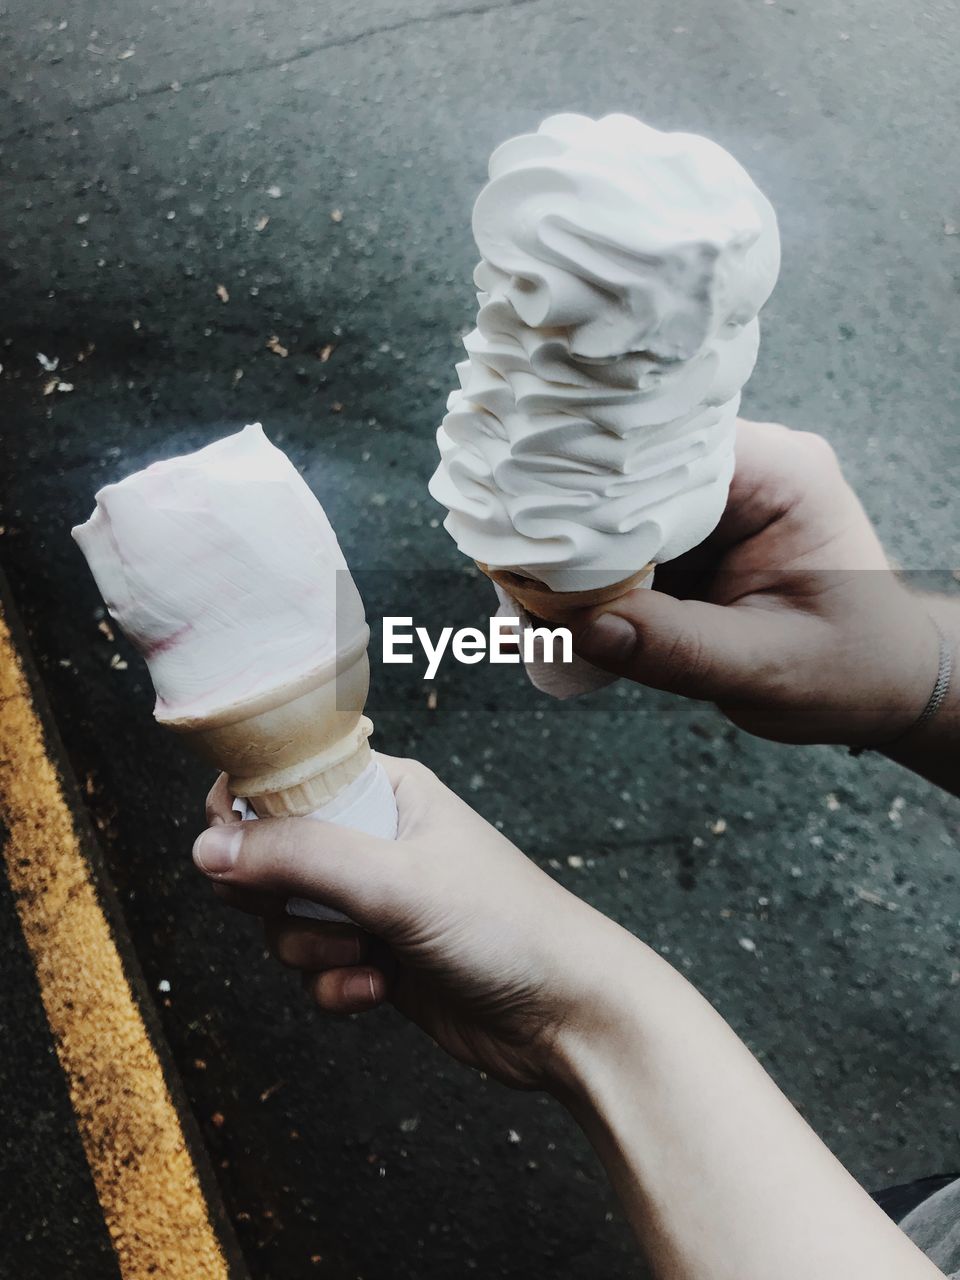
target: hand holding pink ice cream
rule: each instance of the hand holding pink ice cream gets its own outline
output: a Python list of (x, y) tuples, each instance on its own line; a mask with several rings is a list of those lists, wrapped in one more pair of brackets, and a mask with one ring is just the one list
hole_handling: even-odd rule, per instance
[(92, 518), (73, 531), (114, 618), (146, 659), (157, 694), (155, 714), (160, 724), (186, 735), (205, 758), (228, 774), (232, 793), (248, 800), (259, 816), (314, 813), (326, 817), (326, 806), (335, 805), (337, 820), (392, 839), (397, 829), (393, 793), (367, 742), (372, 726), (362, 713), (369, 685), (368, 629), (361, 600), (324, 510), (289, 460), (255, 425), (188, 455), (157, 463), (99, 492)]

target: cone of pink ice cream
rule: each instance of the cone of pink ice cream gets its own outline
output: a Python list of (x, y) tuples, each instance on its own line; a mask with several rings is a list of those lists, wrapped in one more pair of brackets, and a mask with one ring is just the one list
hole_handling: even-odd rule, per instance
[(156, 693), (155, 717), (160, 724), (184, 736), (201, 757), (228, 775), (230, 789), (261, 817), (313, 814), (393, 839), (397, 820), (393, 791), (368, 742), (373, 725), (363, 712), (369, 686), (368, 629), (360, 596), (323, 508), (287, 457), (267, 440), (259, 423), (190, 454), (157, 463), (99, 491), (91, 518), (73, 530), (112, 616), (146, 660)]

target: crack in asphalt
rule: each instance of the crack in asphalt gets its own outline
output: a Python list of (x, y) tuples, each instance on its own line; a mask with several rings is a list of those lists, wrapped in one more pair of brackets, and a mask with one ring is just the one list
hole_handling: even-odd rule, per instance
[[(231, 79), (286, 66), (309, 58), (330, 49), (350, 46), (377, 35), (390, 34), (410, 27), (423, 26), (464, 17), (485, 15), (493, 12), (514, 10), (544, 1), (542, 0), (501, 0), (501, 3), (481, 3), (458, 9), (410, 17), (368, 28), (348, 36), (336, 37), (300, 48), (289, 54), (233, 68), (227, 68), (177, 82), (163, 84), (103, 99), (86, 107), (79, 107), (62, 118), (64, 122), (94, 115), (120, 105), (137, 103), (145, 99), (205, 86), (220, 80)], [(31, 136), (37, 131), (32, 130), (11, 136), (22, 138)], [(1, 141), (9, 141), (13, 138), (8, 136)]]

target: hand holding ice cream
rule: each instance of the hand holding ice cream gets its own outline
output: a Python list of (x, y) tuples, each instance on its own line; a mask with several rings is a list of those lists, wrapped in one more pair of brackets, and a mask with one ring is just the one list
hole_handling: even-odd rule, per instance
[[(714, 702), (741, 728), (765, 738), (786, 742), (888, 743), (908, 729), (922, 711), (937, 673), (937, 633), (929, 617), (942, 606), (914, 593), (891, 569), (882, 545), (827, 441), (813, 434), (741, 419), (737, 427), (737, 466), (725, 515), (706, 545), (657, 572), (661, 590), (633, 593), (579, 615), (573, 624), (574, 648), (591, 662), (616, 675), (690, 698)], [(939, 767), (950, 777), (945, 759)], [(943, 629), (957, 630), (956, 620)]]
[(259, 816), (316, 814), (391, 839), (397, 832), (393, 792), (367, 742), (372, 726), (363, 713), (369, 683), (368, 630), (360, 598), (323, 508), (286, 456), (254, 425), (189, 455), (158, 463), (100, 491), (93, 517), (74, 531), (112, 615), (145, 658), (157, 693), (155, 716), (161, 724), (185, 735), (208, 761), (228, 774), (232, 794), (246, 799)]

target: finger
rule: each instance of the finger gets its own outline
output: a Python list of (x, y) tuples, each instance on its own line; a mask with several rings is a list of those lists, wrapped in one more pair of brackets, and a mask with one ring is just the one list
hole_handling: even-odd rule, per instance
[(735, 447), (735, 466), (725, 510), (716, 528), (705, 543), (716, 551), (724, 550), (759, 534), (788, 511), (797, 497), (797, 469), (803, 467), (807, 452), (804, 447), (805, 434), (775, 423), (738, 419)]
[(309, 996), (326, 1012), (336, 1014), (347, 1014), (364, 1012), (376, 1007), (386, 999), (388, 991), (386, 976), (380, 970), (370, 967), (333, 969), (306, 978), (304, 984)]
[(658, 570), (656, 582), (662, 587), (671, 582), (674, 575), (687, 582), (733, 547), (757, 537), (788, 514), (811, 493), (821, 494), (826, 484), (832, 486), (843, 477), (827, 441), (811, 433), (794, 430), (774, 422), (754, 422), (742, 418), (737, 420), (734, 470), (724, 511), (716, 527), (700, 545)]
[(574, 649), (592, 664), (643, 684), (696, 699), (718, 701), (755, 696), (782, 667), (786, 656), (793, 648), (800, 623), (791, 623), (774, 609), (721, 606), (694, 600), (679, 600), (660, 592), (639, 589), (589, 614), (574, 634)]
[(314, 972), (336, 968), (345, 968), (359, 965), (367, 956), (369, 949), (369, 936), (354, 926), (298, 920), (288, 918), (265, 920), (265, 931), (268, 947), (277, 959), (287, 967)]
[(288, 897), (301, 897), (333, 907), (375, 932), (381, 924), (388, 923), (410, 893), (410, 879), (405, 873), (407, 859), (402, 845), (312, 818), (284, 818), (213, 826), (199, 836), (192, 853), (197, 867), (213, 879), (239, 888)]
[(377, 752), (377, 758), (382, 765), (390, 781), (395, 793), (404, 788), (411, 794), (439, 796), (453, 794), (441, 781), (434, 772), (417, 760), (403, 757), (397, 757)]
[[(726, 508), (712, 540), (724, 549), (757, 538), (772, 525), (790, 526), (793, 538), (798, 525), (808, 528), (823, 542), (830, 530), (842, 529), (859, 520), (869, 529), (859, 501), (845, 478), (838, 457), (829, 442), (817, 433), (787, 428), (777, 423), (757, 423), (739, 419), (736, 446), (736, 464)], [(872, 559), (865, 566), (855, 559), (851, 567), (874, 567)]]
[(265, 918), (275, 916), (282, 917), (285, 913), (286, 897), (248, 889), (214, 881), (211, 886), (215, 896), (226, 905), (245, 913)]
[(653, 588), (680, 599), (709, 598), (712, 576), (723, 557), (733, 549), (759, 538), (773, 525), (783, 521), (814, 494), (820, 502), (825, 496), (831, 508), (837, 506), (836, 484), (846, 488), (831, 448), (820, 437), (773, 423), (738, 419), (735, 452), (735, 467), (725, 508), (716, 528), (697, 546), (657, 568)]
[(221, 773), (206, 797), (205, 810), (207, 824), (211, 826), (220, 823), (234, 823), (242, 820), (241, 814), (233, 809), (234, 797), (228, 788), (228, 779), (226, 773)]
[(445, 815), (459, 814), (464, 803), (428, 768), (416, 760), (385, 755), (378, 752), (377, 757), (381, 762), (394, 790), (398, 809), (398, 840), (408, 839), (425, 825), (444, 821)]

